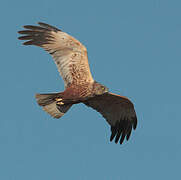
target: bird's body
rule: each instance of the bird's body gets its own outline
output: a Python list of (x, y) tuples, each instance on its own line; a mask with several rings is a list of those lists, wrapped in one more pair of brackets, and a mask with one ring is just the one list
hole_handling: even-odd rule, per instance
[(108, 88), (95, 81), (92, 76), (90, 71), (87, 54), (87, 51), (84, 45), (74, 38), (66, 33), (50, 25), (43, 23), (37, 23), (41, 26), (34, 26), (28, 25), (23, 27), (27, 30), (20, 31), (18, 32), (25, 35), (18, 38), (21, 40), (28, 40), (23, 45), (34, 45), (39, 46), (43, 48), (50, 53), (54, 60), (60, 74), (64, 81), (65, 86), (65, 90), (64, 92), (45, 94), (36, 94), (37, 103), (42, 106), (45, 111), (55, 118), (60, 118), (70, 109), (73, 104), (82, 103), (89, 107), (91, 107), (101, 113), (106, 120), (110, 124), (112, 133), (110, 138), (111, 142), (115, 137), (116, 144), (120, 139), (120, 145), (124, 140), (124, 138), (129, 139), (132, 129), (136, 129), (137, 121), (136, 115), (133, 104), (131, 102), (128, 98), (111, 93), (109, 93)]

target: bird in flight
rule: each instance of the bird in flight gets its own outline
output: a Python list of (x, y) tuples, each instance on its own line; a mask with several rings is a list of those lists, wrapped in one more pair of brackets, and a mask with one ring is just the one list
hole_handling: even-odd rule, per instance
[(22, 44), (27, 45), (33, 45), (41, 47), (50, 53), (49, 54), (54, 58), (53, 59), (64, 82), (65, 90), (62, 92), (46, 94), (36, 94), (36, 98), (37, 102), (43, 109), (45, 111), (55, 118), (59, 118), (63, 116), (74, 104), (82, 103), (89, 107), (93, 108), (100, 113), (104, 117), (111, 127), (111, 131), (110, 142), (114, 139), (116, 143), (120, 142), (121, 145), (125, 138), (129, 140), (131, 133), (132, 129), (136, 129), (137, 123), (137, 119), (133, 103), (126, 97), (115, 94), (108, 91), (108, 88), (94, 80), (91, 74), (88, 61), (87, 51), (86, 47), (73, 37), (57, 28), (47, 24), (39, 22), (39, 26), (28, 25), (24, 26), (25, 30), (19, 31), (17, 32), (22, 35), (18, 39), (27, 41)]

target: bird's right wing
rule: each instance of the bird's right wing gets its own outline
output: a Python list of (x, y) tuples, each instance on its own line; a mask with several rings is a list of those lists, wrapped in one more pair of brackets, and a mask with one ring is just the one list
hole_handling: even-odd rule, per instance
[(107, 93), (100, 96), (96, 96), (87, 100), (83, 103), (88, 106), (91, 107), (97, 111), (102, 114), (102, 115), (107, 121), (110, 124), (112, 133), (110, 138), (111, 142), (115, 137), (115, 140), (116, 144), (120, 139), (120, 144), (122, 144), (125, 138), (128, 140), (131, 134), (132, 128), (136, 130), (137, 123), (137, 119), (133, 104), (132, 103), (128, 98), (111, 93)]
[(73, 83), (78, 85), (84, 83), (88, 82), (89, 83), (94, 81), (91, 74), (88, 62), (87, 51), (85, 47), (77, 40), (71, 36), (64, 32), (63, 32), (55, 27), (52, 26), (44, 23), (37, 23), (41, 26), (37, 26), (27, 25), (23, 27), (27, 30), (19, 31), (18, 33), (24, 35), (19, 37), (20, 40), (28, 40), (23, 44), (26, 45), (32, 45), (39, 46), (43, 48), (51, 54), (57, 66), (58, 70), (64, 81), (66, 87), (70, 86)]

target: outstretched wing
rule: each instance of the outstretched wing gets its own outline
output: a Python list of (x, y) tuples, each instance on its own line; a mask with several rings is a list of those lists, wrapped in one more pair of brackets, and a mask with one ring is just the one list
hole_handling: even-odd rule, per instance
[(20, 37), (17, 39), (24, 40), (28, 40), (22, 44), (27, 45), (34, 45), (39, 46), (43, 48), (51, 54), (57, 66), (58, 70), (64, 81), (66, 87), (70, 86), (72, 83), (78, 85), (87, 82), (92, 82), (94, 81), (91, 74), (88, 62), (87, 51), (85, 47), (77, 40), (71, 36), (64, 32), (63, 32), (55, 27), (49, 25), (44, 23), (37, 23), (41, 26), (37, 26), (27, 25), (23, 27), (27, 30), (20, 31), (17, 33), (22, 34), (24, 35)]
[(115, 143), (116, 143), (120, 140), (120, 144), (122, 144), (125, 138), (125, 136), (128, 141), (131, 134), (132, 128), (136, 130), (137, 123), (137, 119), (133, 104), (130, 100), (125, 97), (121, 96), (111, 93), (107, 93), (100, 96), (96, 96), (84, 102), (84, 104), (100, 112), (107, 121), (110, 124), (112, 133), (110, 139), (111, 142), (115, 136)]

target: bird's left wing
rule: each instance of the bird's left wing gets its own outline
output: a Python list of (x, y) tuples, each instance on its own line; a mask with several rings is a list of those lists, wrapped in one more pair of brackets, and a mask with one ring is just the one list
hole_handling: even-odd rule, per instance
[(128, 141), (131, 134), (132, 128), (136, 130), (137, 123), (137, 119), (133, 104), (132, 103), (128, 98), (111, 93), (107, 93), (100, 96), (96, 96), (84, 102), (84, 104), (90, 107), (91, 107), (97, 111), (100, 112), (110, 125), (111, 127), (112, 135), (111, 133), (110, 141), (111, 141), (115, 138), (115, 143), (117, 143), (120, 139), (120, 144), (122, 144), (125, 138), (125, 136)]
[(71, 84), (75, 84), (78, 85), (83, 83), (86, 82), (90, 83), (94, 81), (91, 74), (89, 66), (86, 47), (83, 45), (77, 40), (68, 34), (64, 32), (63, 32), (57, 28), (47, 24), (40, 22), (39, 21), (39, 26), (28, 25), (24, 26), (25, 30), (24, 30), (17, 32), (21, 34), (24, 35), (19, 37), (20, 40), (25, 40), (27, 41), (22, 44), (27, 45), (33, 45), (41, 47), (47, 51), (51, 54), (57, 67), (59, 72), (63, 79), (65, 84), (65, 87), (71, 86)]

